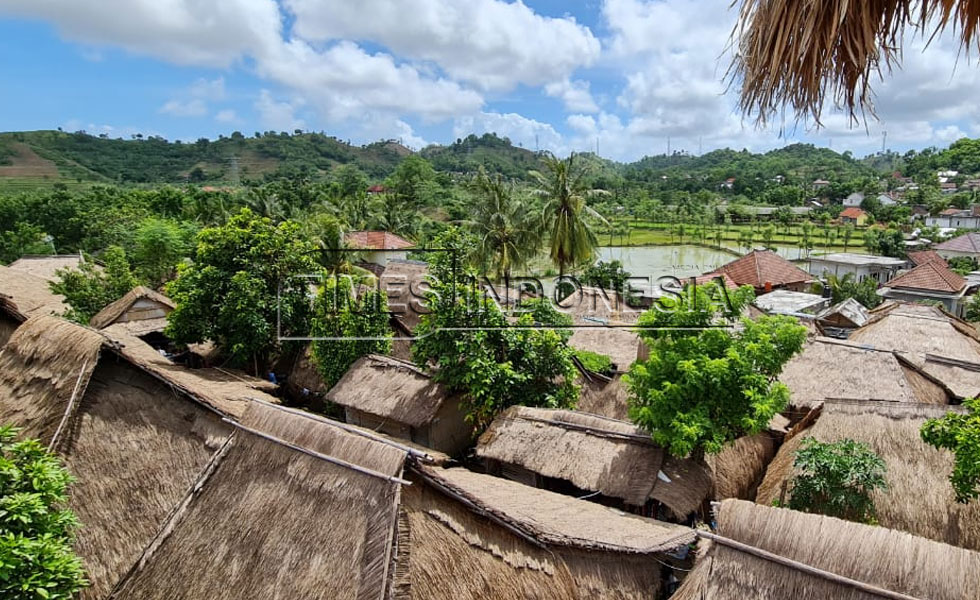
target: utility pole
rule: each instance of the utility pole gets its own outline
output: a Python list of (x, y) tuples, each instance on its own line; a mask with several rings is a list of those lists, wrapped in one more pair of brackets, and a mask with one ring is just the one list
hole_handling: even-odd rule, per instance
[(887, 131), (883, 130), (882, 135), (882, 151), (881, 149), (882, 154), (884, 154), (886, 149)]

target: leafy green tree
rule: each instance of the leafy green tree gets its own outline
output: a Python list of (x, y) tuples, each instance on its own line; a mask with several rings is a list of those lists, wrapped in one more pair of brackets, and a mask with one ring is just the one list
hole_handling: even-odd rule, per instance
[(896, 229), (891, 229), (883, 230), (876, 228), (869, 228), (864, 235), (864, 240), (866, 248), (873, 254), (899, 258), (904, 258), (906, 254), (904, 239), (902, 232)]
[(665, 297), (638, 319), (639, 333), (650, 349), (650, 358), (633, 364), (625, 378), (629, 393), (630, 419), (651, 433), (653, 440), (677, 456), (719, 452), (724, 445), (740, 437), (764, 430), (774, 415), (783, 409), (789, 400), (789, 390), (776, 380), (784, 364), (801, 349), (807, 330), (790, 317), (762, 317), (757, 320), (742, 319), (739, 330), (708, 326), (736, 319), (755, 294), (747, 286), (730, 293), (713, 283), (705, 286), (688, 286), (679, 298)]
[(603, 190), (589, 189), (585, 170), (577, 166), (576, 157), (573, 153), (563, 161), (549, 155), (543, 159), (547, 172), (532, 171), (530, 175), (537, 185), (536, 194), (545, 200), (543, 212), (545, 229), (550, 235), (550, 258), (559, 268), (559, 276), (564, 275), (568, 268), (587, 263), (593, 258), (598, 242), (589, 219), (605, 223), (605, 219), (587, 204), (589, 200), (609, 193)]
[(583, 285), (617, 291), (621, 293), (625, 293), (628, 287), (632, 274), (624, 269), (622, 262), (618, 260), (612, 260), (610, 261), (600, 261), (586, 268), (580, 278)]
[(514, 268), (524, 268), (537, 253), (541, 243), (541, 230), (539, 220), (535, 219), (530, 207), (515, 196), (513, 185), (504, 181), (499, 174), (491, 178), (482, 167), (470, 185), (477, 197), (474, 207), (475, 216), (467, 222), (478, 240), (476, 259), (483, 267), (496, 278), (509, 278)]
[(951, 270), (961, 275), (966, 275), (971, 272), (976, 270), (979, 268), (976, 259), (969, 257), (951, 257), (947, 262)]
[(920, 431), (920, 435), (925, 442), (937, 448), (952, 451), (955, 456), (954, 467), (950, 479), (958, 502), (965, 503), (980, 498), (980, 399), (975, 398), (964, 400), (963, 404), (968, 414), (950, 413), (939, 419), (930, 419), (925, 422)]
[(311, 328), (314, 338), (335, 338), (331, 339), (316, 339), (312, 346), (314, 360), (318, 370), (328, 387), (335, 385), (356, 360), (368, 354), (385, 354), (391, 351), (392, 332), (390, 328), (386, 292), (370, 287), (373, 281), (366, 282), (365, 288), (355, 293), (355, 281), (350, 276), (328, 277), (317, 296)]
[(611, 373), (612, 369), (612, 359), (608, 356), (590, 351), (578, 349), (574, 349), (574, 353), (585, 369), (599, 374)]
[(299, 235), (300, 225), (289, 220), (275, 226), (270, 219), (259, 217), (245, 207), (223, 226), (204, 229), (199, 233), (193, 262), (178, 266), (177, 278), (167, 284), (167, 291), (178, 307), (169, 314), (165, 335), (182, 344), (213, 341), (237, 363), (248, 366), (258, 375), (280, 349), (279, 336), (306, 335), (309, 316), (308, 283), (302, 276), (318, 274), (321, 270), (315, 259), (316, 246)]
[(413, 154), (404, 158), (398, 165), (395, 171), (389, 178), (386, 187), (401, 202), (416, 210), (423, 206), (432, 204), (437, 194), (439, 185), (436, 180), (436, 174), (431, 164), (424, 158), (418, 155)]
[[(432, 290), (426, 297), (427, 314), (422, 315), (412, 350), (415, 362), (422, 368), (433, 369), (435, 380), (463, 394), (463, 407), (469, 420), (479, 430), (485, 428), (499, 412), (512, 405), (521, 405), (560, 408), (573, 408), (579, 389), (573, 384), (575, 371), (571, 349), (565, 344), (571, 332), (533, 326), (544, 312), (533, 308), (520, 313), (512, 327), (499, 306), (470, 279), (452, 280), (451, 261), (447, 258), (437, 258), (429, 266), (433, 276)], [(457, 232), (451, 230), (433, 242), (436, 247), (447, 248), (457, 244), (460, 239)]]
[(0, 596), (7, 600), (68, 600), (87, 585), (81, 561), (73, 551), (74, 536), (79, 524), (73, 512), (67, 508), (68, 487), (74, 481), (55, 455), (48, 453), (37, 439), (17, 440), (18, 430), (11, 426), (0, 426)]
[(974, 322), (980, 322), (980, 292), (972, 296), (966, 304), (965, 311), (965, 317), (967, 321)]
[(176, 270), (176, 266), (189, 252), (196, 233), (195, 229), (171, 220), (154, 217), (148, 217), (141, 222), (135, 232), (134, 237), (132, 257), (135, 268), (143, 280), (150, 282), (155, 286), (160, 285), (172, 277)]
[(843, 226), (841, 234), (844, 244), (844, 251), (847, 252), (849, 245), (854, 233), (855, 229), (853, 223), (848, 223)]
[(831, 443), (824, 443), (808, 437), (797, 450), (794, 465), (798, 472), (792, 482), (792, 495), (788, 505), (791, 509), (821, 514), (852, 521), (867, 523), (876, 523), (875, 509), (871, 494), (876, 490), (887, 489), (885, 463), (868, 445), (849, 439)]
[(52, 291), (65, 297), (69, 308), (64, 317), (87, 326), (92, 317), (108, 305), (122, 297), (140, 283), (132, 273), (124, 250), (120, 247), (114, 246), (107, 249), (101, 258), (105, 266), (101, 269), (90, 257), (79, 265), (79, 269), (62, 269), (55, 272), (59, 280), (50, 284)]
[(870, 278), (858, 282), (853, 273), (847, 273), (841, 277), (830, 273), (826, 275), (827, 283), (831, 290), (831, 302), (836, 304), (852, 297), (868, 309), (874, 308), (883, 302), (883, 298), (877, 294), (877, 282)]
[(361, 169), (354, 164), (346, 164), (338, 168), (333, 174), (334, 179), (338, 184), (340, 193), (342, 198), (348, 198), (365, 194), (368, 187), (368, 179)]
[(12, 230), (0, 232), (0, 263), (9, 263), (25, 255), (40, 255), (53, 254), (55, 249), (49, 238), (40, 227), (24, 222), (17, 222)]
[(769, 225), (764, 227), (762, 231), (762, 239), (764, 244), (766, 248), (772, 248), (773, 241), (775, 236), (776, 230), (775, 226)]

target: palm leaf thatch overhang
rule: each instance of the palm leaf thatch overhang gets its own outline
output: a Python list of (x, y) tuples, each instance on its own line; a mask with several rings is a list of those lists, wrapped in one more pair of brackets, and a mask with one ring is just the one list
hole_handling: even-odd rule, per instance
[(923, 0), (917, 3), (901, 0), (742, 0), (739, 20), (732, 34), (734, 56), (729, 71), (730, 84), (740, 88), (740, 108), (744, 114), (754, 114), (762, 125), (789, 107), (801, 118), (811, 118), (819, 125), (822, 111), (828, 101), (848, 111), (853, 121), (867, 112), (873, 115), (872, 80), (900, 64), (903, 35), (910, 30), (930, 38), (947, 29), (957, 31), (963, 48), (969, 50), (977, 41), (980, 24), (980, 0)]
[(776, 500), (788, 501), (792, 494), (791, 481), (795, 473), (794, 467), (795, 453), (804, 439), (811, 437), (823, 442), (851, 439), (868, 444), (886, 463), (887, 490), (876, 490), (872, 495), (879, 523), (884, 527), (908, 532), (918, 536), (973, 550), (980, 550), (980, 503), (958, 504), (948, 479), (953, 467), (953, 455), (948, 451), (936, 449), (922, 441), (919, 430), (928, 418), (938, 418), (952, 411), (963, 411), (962, 407), (886, 402), (824, 402), (810, 427), (799, 428), (785, 442), (770, 465), (756, 497), (757, 502), (767, 505)]
[(710, 494), (712, 482), (705, 465), (698, 461), (673, 457), (652, 442), (649, 433), (627, 422), (574, 411), (513, 406), (496, 418), (478, 440), (476, 455), (482, 459), (517, 466), (540, 475), (569, 482), (580, 489), (599, 493), (635, 506), (643, 506), (651, 499), (665, 505), (677, 518), (683, 518), (695, 511)]
[(672, 600), (728, 600), (732, 598), (818, 600), (829, 598), (840, 600), (924, 599), (949, 600), (980, 597), (980, 580), (976, 576), (980, 563), (980, 554), (890, 529), (854, 523), (824, 516), (758, 505), (739, 500), (725, 500), (718, 509), (717, 530), (722, 539), (711, 542)]
[(396, 528), (406, 450), (350, 431), (324, 419), (307, 417), (263, 403), (251, 403), (227, 443), (205, 469), (146, 550), (114, 590), (110, 598), (144, 600), (182, 598), (193, 600), (225, 598), (384, 598), (390, 596)]

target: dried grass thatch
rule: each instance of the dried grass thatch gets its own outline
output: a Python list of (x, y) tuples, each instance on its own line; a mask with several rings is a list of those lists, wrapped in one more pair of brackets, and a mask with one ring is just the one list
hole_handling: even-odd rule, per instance
[(628, 392), (625, 385), (620, 377), (615, 377), (608, 381), (602, 378), (592, 376), (590, 381), (581, 376), (576, 383), (582, 387), (576, 409), (581, 412), (588, 413), (622, 421), (628, 420)]
[(719, 454), (707, 455), (705, 459), (712, 476), (714, 487), (713, 497), (717, 500), (732, 498), (751, 500), (755, 498), (757, 489), (763, 478), (770, 461), (776, 456), (777, 438), (767, 431), (756, 435), (739, 438), (733, 443), (725, 446)]
[(272, 394), (277, 387), (270, 382), (261, 380), (233, 370), (216, 368), (193, 369), (175, 364), (119, 324), (114, 324), (101, 331), (113, 344), (109, 347), (130, 362), (178, 390), (226, 415), (238, 418), (244, 410), (249, 399), (257, 399), (273, 403), (278, 401)]
[[(406, 454), (393, 446), (344, 431), (324, 420), (307, 418), (255, 402), (242, 420), (245, 426), (282, 441), (277, 442), (247, 431), (238, 431), (173, 514), (169, 522), (111, 596), (115, 599), (164, 600), (237, 600), (241, 598), (290, 598), (319, 599), (388, 597), (400, 487), (392, 478), (400, 475)], [(374, 475), (356, 469), (370, 469)]]
[(387, 293), (388, 307), (396, 324), (406, 334), (410, 335), (418, 325), (422, 315), (428, 312), (425, 306), (424, 295), (429, 288), (427, 280), (428, 272), (428, 266), (425, 262), (406, 260), (399, 260), (391, 259), (388, 263), (379, 279), (380, 288)]
[(153, 326), (147, 333), (151, 331), (162, 331), (166, 324), (166, 315), (175, 308), (174, 302), (162, 294), (143, 286), (136, 286), (121, 298), (105, 307), (91, 319), (90, 325), (97, 329), (103, 329), (116, 322), (140, 323), (141, 331)]
[(879, 350), (856, 344), (852, 339), (846, 342), (827, 338), (816, 338), (810, 341), (801, 353), (786, 363), (779, 380), (789, 387), (791, 394), (790, 405), (798, 407), (812, 407), (827, 399), (868, 400), (913, 403), (948, 404), (950, 399), (944, 388), (917, 371), (916, 367), (889, 350)]
[[(899, 594), (934, 600), (958, 600), (980, 597), (980, 554), (881, 527), (874, 527), (786, 509), (767, 507), (736, 500), (722, 502), (718, 516), (718, 535), (829, 573)], [(732, 599), (779, 600), (790, 598), (797, 600), (882, 600), (880, 596), (759, 557), (716, 541), (709, 548), (671, 600), (728, 600)]]
[(24, 271), (13, 269), (6, 266), (0, 266), (0, 309), (18, 321), (23, 321), (32, 316), (43, 315), (61, 314), (68, 308), (62, 295), (52, 293), (48, 281)]
[(379, 355), (370, 355), (359, 358), (332, 389), (326, 394), (327, 399), (337, 404), (414, 427), (429, 425), (446, 402), (458, 402), (458, 398), (449, 394), (443, 386), (434, 382), (431, 377), (413, 364), (390, 357)]
[(645, 309), (631, 306), (622, 295), (615, 292), (599, 288), (581, 287), (559, 303), (557, 308), (563, 313), (572, 317), (574, 324), (579, 325), (594, 325), (607, 323), (616, 324), (634, 324)]
[(573, 334), (568, 343), (572, 348), (589, 351), (609, 357), (612, 361), (614, 370), (621, 373), (626, 372), (633, 363), (638, 360), (644, 348), (643, 342), (637, 334), (627, 329), (597, 325), (585, 327), (578, 327), (572, 330)]
[(756, 113), (759, 121), (764, 123), (788, 105), (799, 115), (812, 117), (818, 124), (825, 99), (847, 110), (855, 119), (857, 110), (872, 109), (870, 79), (900, 62), (903, 32), (912, 26), (925, 35), (935, 22), (939, 31), (948, 27), (959, 31), (963, 48), (969, 48), (976, 43), (980, 17), (980, 2), (973, 0), (925, 0), (916, 4), (899, 0), (835, 0), (813, 1), (778, 0), (744, 0), (740, 20), (733, 33), (736, 52), (730, 72), (733, 81), (741, 85), (740, 108), (745, 113)]
[(583, 490), (594, 491), (623, 501), (628, 504), (641, 506), (651, 499), (662, 502), (676, 515), (682, 518), (695, 510), (708, 495), (711, 483), (703, 465), (694, 461), (674, 459), (650, 440), (649, 434), (629, 423), (573, 411), (543, 409), (515, 406), (503, 412), (479, 439), (475, 453), (482, 458), (518, 466), (541, 475), (566, 481)]
[[(84, 256), (80, 254), (54, 255), (25, 255), (9, 264), (10, 269), (19, 271), (50, 282), (58, 281), (57, 271), (64, 269), (78, 269), (80, 265), (86, 261)], [(101, 265), (95, 264), (96, 269), (101, 270)]]
[(655, 554), (692, 541), (692, 530), (628, 515), (602, 506), (459, 469), (421, 469), (419, 483), (404, 491), (403, 513), (399, 523), (399, 555), (395, 581), (396, 599), (455, 600), (463, 598), (588, 600), (594, 598), (633, 600), (658, 598), (661, 582), (661, 567)]
[(938, 417), (960, 408), (886, 403), (849, 403), (827, 402), (814, 425), (786, 442), (770, 466), (757, 497), (758, 503), (769, 504), (783, 496), (785, 500), (792, 494), (788, 484), (794, 473), (793, 464), (795, 452), (804, 438), (813, 437), (826, 443), (847, 438), (866, 443), (886, 461), (888, 490), (874, 493), (875, 506), (880, 524), (885, 527), (909, 532), (919, 536), (974, 550), (980, 550), (980, 504), (956, 504), (948, 478), (953, 466), (952, 453), (935, 449), (921, 440), (919, 430), (926, 419)]

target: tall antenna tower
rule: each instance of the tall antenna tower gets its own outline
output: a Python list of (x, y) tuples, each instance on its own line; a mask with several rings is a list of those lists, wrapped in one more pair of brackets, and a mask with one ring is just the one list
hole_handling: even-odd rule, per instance
[(537, 152), (540, 150), (539, 145), (539, 135), (537, 134), (535, 134), (535, 151)]

